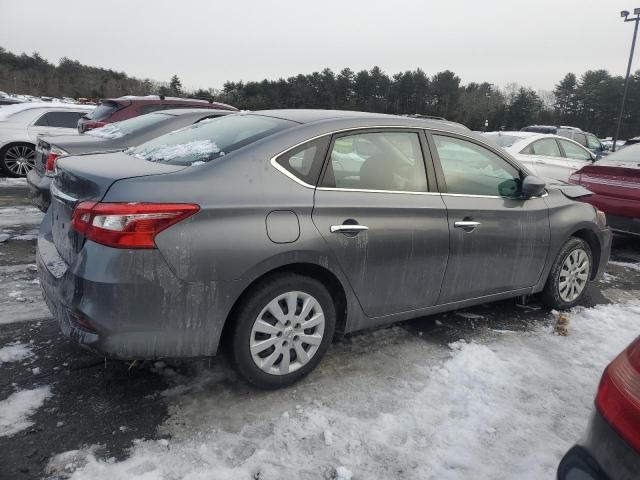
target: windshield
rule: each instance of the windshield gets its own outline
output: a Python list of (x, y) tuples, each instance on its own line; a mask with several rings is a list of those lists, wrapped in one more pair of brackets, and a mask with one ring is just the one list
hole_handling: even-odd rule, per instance
[(96, 136), (95, 137), (111, 139), (120, 138), (124, 136), (138, 131), (159, 123), (172, 117), (164, 114), (153, 113), (144, 115), (106, 125), (106, 126), (88, 131), (86, 135)]
[(295, 125), (295, 122), (276, 118), (253, 115), (231, 115), (198, 123), (156, 138), (139, 146), (126, 150), (127, 154), (145, 159), (150, 161), (184, 165), (210, 161), (270, 135)]
[(617, 151), (606, 156), (602, 160), (607, 162), (626, 162), (640, 164), (640, 144), (635, 144), (622, 148)]
[(509, 147), (518, 141), (524, 139), (518, 136), (510, 135), (495, 133), (489, 133), (484, 135), (489, 140), (496, 145), (502, 147)]

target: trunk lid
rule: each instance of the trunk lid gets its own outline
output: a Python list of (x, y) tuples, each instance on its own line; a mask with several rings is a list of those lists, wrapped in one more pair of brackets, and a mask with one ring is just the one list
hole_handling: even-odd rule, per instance
[(84, 237), (75, 231), (71, 225), (71, 221), (74, 208), (80, 201), (92, 201), (97, 202), (101, 200), (113, 183), (121, 179), (173, 173), (188, 167), (180, 165), (163, 164), (149, 161), (128, 155), (122, 152), (110, 153), (61, 158), (56, 169), (56, 173), (51, 186), (51, 210), (52, 234), (54, 242), (59, 254), (69, 265), (73, 264), (85, 241)]

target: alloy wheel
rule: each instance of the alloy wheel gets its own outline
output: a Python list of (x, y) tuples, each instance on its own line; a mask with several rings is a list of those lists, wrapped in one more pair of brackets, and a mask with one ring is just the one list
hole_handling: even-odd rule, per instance
[(299, 291), (291, 291), (280, 295), (270, 301), (262, 310), (254, 322), (250, 337), (250, 351), (254, 362), (263, 371), (271, 375), (285, 375), (295, 371), (307, 364), (316, 353), (323, 340), (325, 325), (324, 313), (319, 303), (312, 295)]
[(572, 302), (580, 296), (586, 287), (588, 281), (590, 270), (590, 262), (587, 253), (581, 248), (577, 248), (569, 253), (564, 261), (560, 271), (558, 286), (560, 299), (568, 303)]
[(34, 168), (35, 158), (35, 153), (34, 149), (26, 145), (14, 145), (7, 149), (4, 156), (4, 165), (9, 171), (11, 173), (18, 176), (25, 176)]

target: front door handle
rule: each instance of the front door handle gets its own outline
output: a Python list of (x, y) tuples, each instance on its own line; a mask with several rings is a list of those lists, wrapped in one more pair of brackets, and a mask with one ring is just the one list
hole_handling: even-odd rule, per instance
[(333, 225), (329, 228), (331, 233), (349, 233), (356, 234), (362, 231), (365, 231), (369, 229), (369, 227), (364, 225), (354, 224), (343, 224), (339, 225)]
[(460, 228), (468, 232), (472, 231), (481, 224), (480, 222), (467, 220), (462, 220), (464, 221), (458, 221), (454, 223), (454, 227), (456, 228)]

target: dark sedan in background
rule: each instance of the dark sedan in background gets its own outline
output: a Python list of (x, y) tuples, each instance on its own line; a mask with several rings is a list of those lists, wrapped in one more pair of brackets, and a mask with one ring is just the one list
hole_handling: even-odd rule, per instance
[(583, 201), (590, 203), (606, 213), (609, 226), (615, 231), (628, 234), (640, 235), (640, 143), (619, 150), (593, 164), (586, 165), (571, 175), (569, 179), (570, 183), (581, 185), (593, 192), (592, 196), (584, 197)]
[(50, 183), (53, 176), (57, 159), (62, 156), (77, 155), (123, 150), (127, 148), (136, 146), (167, 133), (204, 120), (235, 113), (235, 111), (206, 109), (175, 109), (155, 112), (114, 123), (90, 131), (83, 135), (76, 134), (72, 135), (40, 136), (36, 148), (36, 155), (34, 167), (27, 176), (30, 199), (40, 210), (46, 211), (50, 203)]
[(310, 372), (325, 354), (336, 331), (345, 333), (487, 302), (538, 293), (549, 307), (568, 308), (578, 304), (590, 283), (599, 277), (609, 259), (611, 236), (601, 211), (570, 198), (590, 193), (581, 187), (546, 186), (510, 155), (457, 123), (345, 111), (279, 110), (235, 114), (194, 125), (122, 152), (60, 159), (51, 187), (52, 201), (40, 229), (36, 255), (44, 297), (64, 333), (89, 350), (124, 359), (142, 358), (212, 356), (225, 347), (239, 373), (256, 386), (274, 388), (291, 384)]
[(560, 463), (557, 476), (558, 480), (637, 480), (640, 476), (640, 336), (607, 367), (600, 382), (595, 402), (595, 409), (589, 422), (586, 435), (578, 444), (569, 450)]

